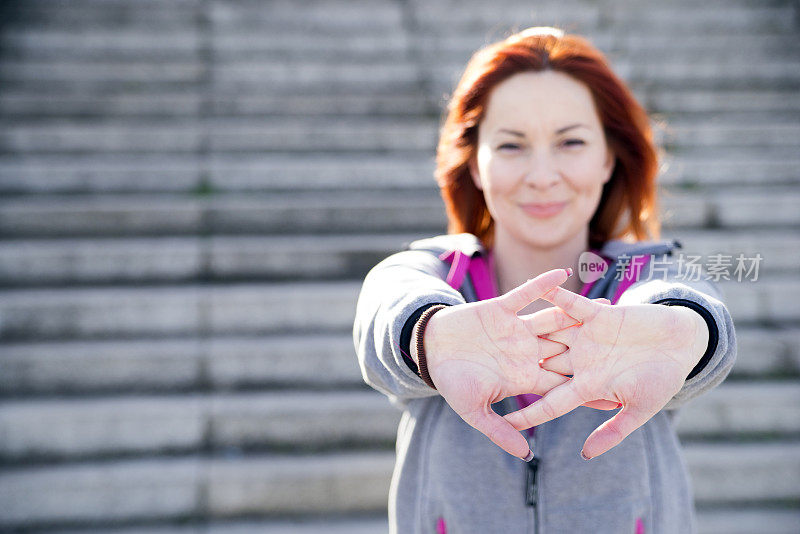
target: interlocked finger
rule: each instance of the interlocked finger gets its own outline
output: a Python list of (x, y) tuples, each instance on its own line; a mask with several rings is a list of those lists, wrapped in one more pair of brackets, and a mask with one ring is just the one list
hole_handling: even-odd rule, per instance
[(574, 374), (573, 368), (569, 354), (562, 352), (562, 353), (543, 359), (540, 364), (543, 369), (565, 375), (570, 375)]
[(524, 321), (530, 330), (537, 335), (544, 335), (554, 332), (579, 324), (579, 321), (566, 313), (558, 307), (550, 307), (530, 314), (519, 316), (520, 320)]
[(560, 287), (556, 287), (544, 294), (541, 298), (559, 307), (571, 316), (583, 322), (592, 317), (597, 313), (598, 307), (598, 303), (592, 301), (592, 300)]
[(567, 280), (568, 276), (564, 269), (556, 269), (544, 273), (531, 280), (513, 289), (498, 299), (504, 306), (515, 313), (521, 310), (527, 306), (532, 302), (540, 298), (546, 293)]

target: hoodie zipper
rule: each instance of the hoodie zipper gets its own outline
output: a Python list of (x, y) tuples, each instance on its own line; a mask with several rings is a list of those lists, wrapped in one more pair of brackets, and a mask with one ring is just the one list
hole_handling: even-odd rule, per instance
[(534, 456), (526, 466), (525, 501), (527, 506), (531, 508), (531, 512), (533, 516), (534, 530), (534, 534), (539, 534), (539, 515), (538, 510), (539, 506), (540, 476), (539, 470), (540, 466), (540, 459), (537, 455), (535, 444), (535, 440), (536, 428), (532, 428), (527, 438), (529, 446)]

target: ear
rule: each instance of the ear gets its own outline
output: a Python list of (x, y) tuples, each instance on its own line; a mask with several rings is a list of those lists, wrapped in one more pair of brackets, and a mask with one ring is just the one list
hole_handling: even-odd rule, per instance
[(606, 176), (603, 182), (605, 185), (609, 181), (613, 173), (616, 163), (616, 157), (611, 147), (607, 147), (607, 151), (606, 158), (605, 162), (603, 166)]
[(468, 166), (471, 177), (474, 184), (478, 190), (483, 191), (483, 187), (477, 165), (477, 161), (476, 157), (472, 157), (468, 162)]

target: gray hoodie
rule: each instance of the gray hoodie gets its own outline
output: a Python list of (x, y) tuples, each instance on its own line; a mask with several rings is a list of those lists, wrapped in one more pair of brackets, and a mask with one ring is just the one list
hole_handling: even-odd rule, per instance
[[(737, 348), (733, 323), (717, 289), (706, 280), (688, 281), (679, 276), (677, 262), (670, 256), (675, 244), (669, 242), (607, 243), (600, 253), (612, 262), (606, 276), (594, 284), (588, 296), (612, 298), (616, 291), (615, 262), (620, 256), (650, 255), (661, 266), (667, 266), (665, 274), (636, 282), (623, 293), (617, 304), (657, 303), (666, 299), (700, 306), (717, 338), (702, 367), (658, 414), (610, 451), (587, 462), (579, 456), (584, 441), (592, 431), (614, 413), (582, 407), (536, 428), (533, 450), (539, 461), (535, 506), (525, 498), (531, 486), (529, 465), (503, 451), (477, 430), (465, 423), (435, 390), (426, 385), (405, 361), (400, 346), (402, 329), (416, 311), (432, 303), (459, 304), (476, 300), (468, 278), (459, 292), (444, 282), (450, 266), (437, 257), (443, 252), (457, 249), (471, 256), (486, 253), (475, 236), (460, 233), (416, 241), (405, 251), (392, 255), (373, 268), (367, 276), (359, 298), (354, 329), (354, 339), (363, 376), (369, 385), (388, 396), (403, 412), (397, 435), (396, 463), (390, 489), (389, 514), (391, 533), (594, 533), (694, 533), (693, 501), (687, 472), (673, 424), (675, 412), (683, 404), (721, 382), (732, 368)], [(511, 410), (508, 399), (492, 406), (501, 415)]]

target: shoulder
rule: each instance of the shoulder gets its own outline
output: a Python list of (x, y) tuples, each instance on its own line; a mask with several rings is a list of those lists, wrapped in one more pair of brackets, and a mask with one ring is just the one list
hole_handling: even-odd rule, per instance
[(472, 256), (477, 253), (484, 253), (485, 250), (479, 239), (474, 234), (464, 233), (459, 234), (449, 234), (413, 241), (407, 246), (408, 250), (423, 251), (429, 252), (437, 255), (454, 250), (458, 250), (467, 255)]
[(654, 256), (671, 255), (677, 249), (681, 248), (680, 242), (671, 240), (628, 242), (620, 240), (609, 240), (601, 249), (600, 254), (607, 258), (616, 259), (621, 256), (656, 255)]

